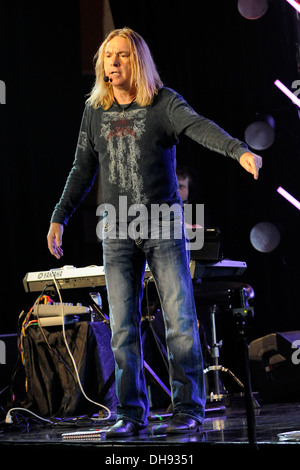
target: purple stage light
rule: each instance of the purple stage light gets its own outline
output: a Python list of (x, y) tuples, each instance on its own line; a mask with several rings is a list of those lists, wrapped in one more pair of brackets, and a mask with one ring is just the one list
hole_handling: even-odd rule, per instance
[(300, 13), (300, 5), (297, 1), (293, 0), (285, 0), (292, 6)]
[(291, 91), (281, 82), (278, 79), (273, 83), (287, 96), (299, 107), (300, 107), (300, 99), (297, 98), (295, 94)]
[(281, 187), (278, 187), (277, 190), (277, 192), (281, 195), (292, 204), (299, 210), (300, 210), (300, 202), (296, 199), (294, 197)]

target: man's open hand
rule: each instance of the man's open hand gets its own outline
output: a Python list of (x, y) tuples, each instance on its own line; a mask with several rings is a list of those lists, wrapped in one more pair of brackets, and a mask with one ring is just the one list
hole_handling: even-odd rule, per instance
[(49, 250), (53, 256), (54, 255), (57, 259), (59, 259), (63, 256), (62, 243), (62, 239), (64, 228), (65, 227), (61, 224), (57, 223), (51, 223), (47, 237), (48, 246)]

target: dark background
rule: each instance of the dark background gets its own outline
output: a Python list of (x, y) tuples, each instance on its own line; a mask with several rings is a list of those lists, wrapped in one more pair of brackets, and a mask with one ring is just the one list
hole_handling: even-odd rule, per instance
[[(299, 172), (300, 162), (298, 109), (273, 84), (276, 77), (290, 88), (293, 81), (299, 78), (296, 47), (297, 35), (294, 9), (283, 0), (270, 0), (268, 12), (260, 19), (253, 21), (243, 18), (238, 11), (236, 0), (197, 1), (110, 1), (115, 27), (129, 26), (141, 34), (149, 45), (164, 83), (177, 91), (201, 114), (215, 121), (234, 137), (244, 140), (244, 130), (258, 113), (272, 113), (276, 123), (276, 138), (272, 147), (260, 153), (265, 161), (257, 182), (234, 161), (208, 151), (185, 138), (178, 144), (178, 161), (193, 167), (198, 172), (202, 201), (209, 207), (213, 225), (221, 229), (225, 257), (247, 262), (248, 268), (242, 279), (251, 284), (256, 292), (254, 324), (250, 333), (250, 340), (273, 331), (299, 330), (299, 211), (275, 192), (279, 184), (300, 200)], [(101, 21), (97, 16), (101, 10), (101, 1), (46, 1), (1, 1), (0, 10), (1, 48), (0, 79), (6, 82), (6, 104), (0, 106), (1, 198), (1, 288), (0, 334), (13, 333), (16, 329), (18, 314), (32, 304), (34, 298), (24, 292), (22, 280), (27, 272), (44, 270), (69, 264), (79, 267), (91, 264), (102, 264), (101, 245), (95, 237), (95, 191), (91, 193), (69, 224), (64, 236), (64, 259), (58, 261), (48, 253), (46, 239), (51, 213), (59, 198), (73, 160), (84, 103), (93, 83), (91, 49), (94, 53), (102, 40)], [(260, 221), (269, 221), (277, 226), (281, 234), (281, 243), (272, 253), (261, 253), (254, 249), (249, 240), (250, 229)]]

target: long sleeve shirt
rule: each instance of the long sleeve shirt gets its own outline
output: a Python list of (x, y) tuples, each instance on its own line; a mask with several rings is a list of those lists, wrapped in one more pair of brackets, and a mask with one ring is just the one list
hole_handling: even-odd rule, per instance
[(142, 204), (149, 208), (153, 204), (168, 204), (181, 203), (177, 190), (178, 184), (176, 173), (176, 145), (181, 135), (184, 134), (206, 148), (237, 160), (248, 150), (246, 144), (232, 137), (213, 122), (195, 112), (192, 108), (181, 96), (171, 89), (164, 87), (156, 95), (151, 105), (143, 107), (134, 102), (123, 112), (120, 105), (115, 102), (107, 111), (102, 108), (95, 109), (87, 104), (84, 111), (73, 165), (70, 172), (60, 199), (53, 212), (51, 221), (65, 225), (92, 186), (100, 166), (101, 172), (102, 203), (112, 205), (118, 214), (120, 196), (126, 196), (128, 207), (133, 204)]

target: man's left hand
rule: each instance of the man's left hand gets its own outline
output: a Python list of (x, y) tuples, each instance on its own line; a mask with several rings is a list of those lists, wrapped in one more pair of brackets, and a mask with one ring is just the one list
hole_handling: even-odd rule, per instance
[(253, 175), (256, 180), (258, 179), (259, 171), (261, 169), (262, 165), (262, 159), (260, 156), (253, 153), (249, 151), (247, 151), (240, 157), (239, 162), (244, 169)]

